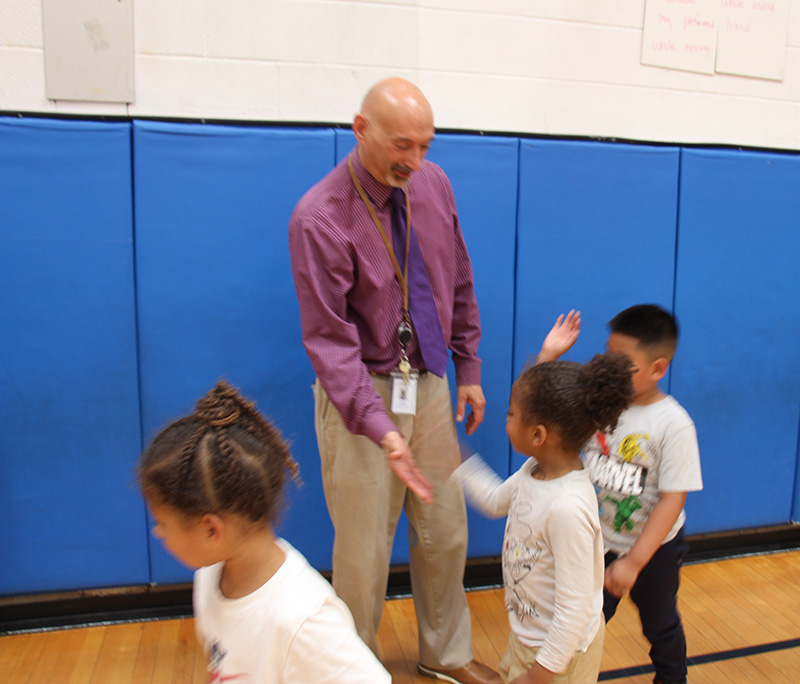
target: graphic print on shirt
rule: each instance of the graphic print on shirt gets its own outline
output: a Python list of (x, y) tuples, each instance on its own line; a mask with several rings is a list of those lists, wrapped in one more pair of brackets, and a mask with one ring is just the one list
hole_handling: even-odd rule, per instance
[(208, 646), (209, 662), (208, 661), (209, 682), (210, 684), (227, 682), (239, 679), (243, 676), (242, 674), (230, 675), (223, 675), (221, 671), (222, 662), (227, 654), (220, 641), (209, 637), (207, 642)]
[[(503, 562), (505, 585), (506, 611), (515, 613), (520, 622), (524, 622), (525, 617), (539, 617), (535, 604), (523, 588), (522, 582), (531, 572), (542, 552), (539, 542), (535, 540), (533, 549), (529, 541), (532, 535), (532, 529), (523, 517), (531, 513), (532, 507), (528, 502), (516, 502), (509, 511), (506, 532), (506, 540), (503, 551)], [(515, 536), (510, 533), (512, 529), (523, 533), (527, 530), (527, 536)]]
[(635, 433), (625, 436), (620, 444), (620, 455), (623, 460), (627, 462), (631, 462), (638, 457), (642, 460), (647, 460), (647, 454), (642, 448), (640, 442), (649, 440), (649, 433)]
[(643, 506), (636, 496), (630, 496), (623, 499), (616, 499), (609, 495), (604, 499), (616, 505), (617, 508), (614, 523), (615, 531), (619, 532), (624, 525), (629, 530), (633, 530), (634, 524), (630, 519), (635, 511)]
[(639, 497), (643, 493), (648, 471), (645, 462), (649, 460), (645, 445), (651, 436), (647, 433), (633, 433), (625, 436), (620, 442), (618, 454), (611, 454), (607, 444), (607, 439), (604, 433), (599, 432), (595, 435), (600, 448), (587, 456), (586, 464), (590, 471), (597, 492), (601, 515), (604, 511), (604, 504), (612, 504), (615, 508), (613, 526), (618, 533), (623, 527), (629, 530), (633, 530), (634, 524), (630, 517), (643, 506)]

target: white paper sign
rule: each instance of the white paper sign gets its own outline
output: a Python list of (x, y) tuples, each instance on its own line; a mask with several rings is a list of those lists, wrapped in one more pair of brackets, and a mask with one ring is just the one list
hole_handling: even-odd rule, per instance
[(646, 0), (641, 60), (642, 64), (664, 67), (708, 74), (714, 73), (717, 38), (717, 23), (721, 0)]
[(784, 79), (787, 45), (789, 5), (789, 0), (721, 0), (716, 65), (717, 72), (778, 80)]

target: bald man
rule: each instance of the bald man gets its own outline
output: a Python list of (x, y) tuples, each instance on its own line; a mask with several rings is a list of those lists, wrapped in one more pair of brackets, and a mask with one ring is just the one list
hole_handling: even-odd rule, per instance
[(367, 94), (352, 126), (358, 146), (299, 201), (289, 224), (289, 243), (304, 344), (317, 377), (314, 384), (316, 427), (326, 501), (335, 532), (333, 555), (333, 587), (350, 608), (361, 637), (379, 657), (376, 637), (385, 599), (394, 533), (402, 509), (409, 520), (410, 573), (419, 630), (419, 671), (426, 676), (460, 684), (500, 683), (499, 674), (472, 658), (470, 617), (463, 587), (467, 540), (466, 512), (461, 484), (447, 477), (460, 458), (446, 367), (452, 354), (457, 387), (455, 419), (465, 420), (468, 435), (482, 422), (485, 402), (480, 382), (480, 360), (477, 355), (480, 325), (470, 261), (462, 235), (451, 185), (441, 168), (424, 159), (434, 137), (433, 113), (427, 99), (415, 85), (394, 77), (377, 83)]

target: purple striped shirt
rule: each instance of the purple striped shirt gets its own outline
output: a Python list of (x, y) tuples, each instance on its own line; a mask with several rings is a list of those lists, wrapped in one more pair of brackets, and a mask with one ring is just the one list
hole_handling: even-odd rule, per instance
[[(386, 432), (397, 430), (374, 389), (369, 372), (387, 374), (398, 364), (400, 352), (397, 330), (401, 318), (402, 294), (387, 250), (352, 181), (345, 159), (303, 196), (295, 208), (289, 224), (289, 243), (294, 280), (300, 308), (303, 343), (321, 384), (353, 434), (365, 435), (378, 444)], [(423, 254), (445, 340), (452, 353), (458, 385), (480, 384), (480, 360), (476, 354), (480, 337), (479, 313), (474, 293), (471, 262), (461, 233), (452, 187), (440, 167), (425, 160), (408, 183), (412, 224)], [(355, 172), (367, 193), (387, 234), (391, 236), (391, 187), (372, 178), (354, 152), (352, 156)], [(409, 346), (408, 353), (413, 368), (424, 368), (415, 339)]]

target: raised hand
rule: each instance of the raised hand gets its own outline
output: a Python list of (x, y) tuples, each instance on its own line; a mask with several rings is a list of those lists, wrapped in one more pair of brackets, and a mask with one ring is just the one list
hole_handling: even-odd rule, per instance
[(552, 361), (556, 360), (573, 346), (579, 335), (581, 322), (580, 311), (570, 310), (567, 315), (561, 314), (557, 319), (554, 325), (545, 338), (540, 352), (536, 362)]

